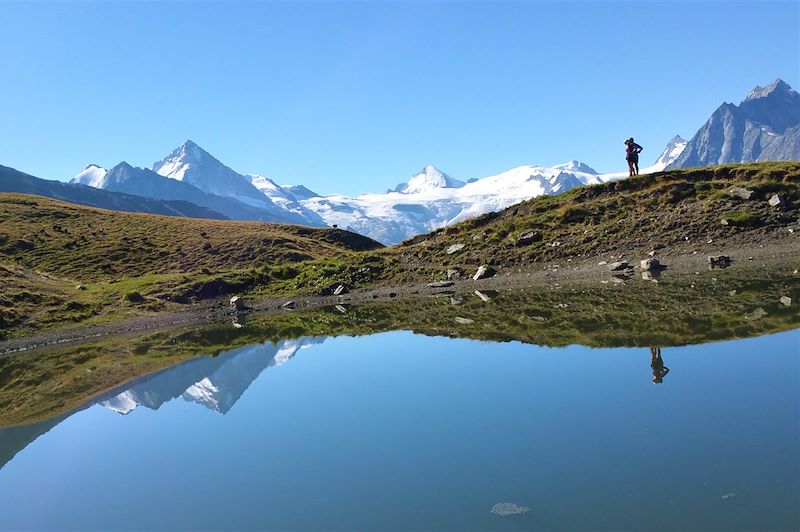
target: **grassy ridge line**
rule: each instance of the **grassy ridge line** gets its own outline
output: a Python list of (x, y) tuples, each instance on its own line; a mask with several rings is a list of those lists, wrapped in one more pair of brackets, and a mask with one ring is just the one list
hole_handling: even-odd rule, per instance
[(184, 272), (203, 269), (226, 270), (249, 268), (272, 264), (283, 264), (328, 256), (348, 251), (376, 249), (383, 246), (368, 238), (344, 231), (291, 225), (194, 219), (111, 211), (79, 206), (40, 197), (14, 194), (0, 194), (0, 257), (25, 267), (87, 282), (150, 274)]
[[(775, 230), (797, 225), (800, 214), (800, 161), (732, 165), (667, 171), (591, 186), (577, 188), (558, 195), (537, 197), (496, 213), (487, 214), (405, 242), (408, 263), (435, 260), (448, 262), (447, 248), (454, 243), (463, 243), (466, 247), (457, 255), (461, 262), (472, 265), (488, 262), (503, 266), (558, 260), (569, 257), (595, 256), (612, 252), (646, 251), (728, 238), (752, 233), (754, 240)], [(516, 245), (520, 235), (531, 231), (537, 232), (541, 239), (526, 245)], [(753, 191), (751, 199), (744, 200), (729, 193), (736, 186)], [(777, 192), (786, 201), (782, 210), (771, 207), (767, 200)]]

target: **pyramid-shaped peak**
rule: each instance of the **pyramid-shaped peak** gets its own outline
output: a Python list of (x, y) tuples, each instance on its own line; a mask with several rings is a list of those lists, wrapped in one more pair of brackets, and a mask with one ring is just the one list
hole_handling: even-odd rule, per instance
[(779, 78), (774, 81), (765, 87), (757, 86), (752, 90), (744, 100), (747, 101), (768, 97), (774, 94), (779, 94), (792, 92), (791, 86), (780, 78)]

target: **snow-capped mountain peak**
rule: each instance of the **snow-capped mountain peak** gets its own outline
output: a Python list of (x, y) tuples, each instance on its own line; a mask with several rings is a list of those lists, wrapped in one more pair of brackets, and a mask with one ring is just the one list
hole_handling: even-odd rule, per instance
[(274, 208), (272, 201), (264, 194), (256, 188), (248, 178), (236, 172), (222, 163), (191, 140), (187, 140), (165, 158), (153, 164), (153, 171), (165, 177), (189, 183), (205, 192), (225, 197), (229, 197), (258, 208)]
[(441, 171), (433, 165), (429, 164), (423, 168), (421, 172), (411, 177), (406, 183), (402, 183), (397, 186), (394, 191), (406, 194), (414, 194), (444, 188), (459, 188), (463, 187), (465, 183), (449, 176)]
[(200, 165), (204, 163), (213, 164), (215, 163), (222, 164), (192, 141), (187, 139), (187, 140), (162, 160), (153, 164), (153, 170), (163, 176), (178, 180), (184, 180), (187, 172), (193, 166)]
[(566, 172), (579, 172), (589, 174), (597, 175), (597, 173), (594, 169), (582, 162), (576, 160), (572, 160), (562, 164), (557, 165), (552, 168), (554, 168), (562, 170)]
[(677, 135), (668, 142), (665, 148), (656, 161), (654, 165), (657, 169), (653, 171), (660, 171), (664, 169), (679, 157), (686, 147), (689, 142), (678, 135)]
[(89, 164), (70, 181), (73, 183), (80, 184), (97, 188), (102, 188), (106, 176), (108, 172), (107, 169), (95, 164)]

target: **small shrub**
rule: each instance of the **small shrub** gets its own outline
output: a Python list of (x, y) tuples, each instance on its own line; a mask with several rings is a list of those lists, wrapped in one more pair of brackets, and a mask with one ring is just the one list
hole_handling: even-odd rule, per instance
[(136, 291), (131, 291), (133, 292), (128, 292), (124, 294), (123, 299), (124, 301), (132, 303), (139, 303), (145, 301), (145, 299), (140, 293)]

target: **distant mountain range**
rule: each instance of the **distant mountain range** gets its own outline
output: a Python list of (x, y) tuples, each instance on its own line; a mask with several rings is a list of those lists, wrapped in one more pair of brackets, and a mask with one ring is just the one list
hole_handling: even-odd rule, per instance
[[(520, 166), (499, 174), (463, 182), (429, 164), (405, 182), (381, 194), (366, 193), (355, 196), (336, 194), (322, 196), (302, 185), (280, 185), (266, 176), (236, 173), (192, 141), (188, 140), (149, 169), (136, 168), (123, 162), (108, 170), (91, 163), (72, 180), (72, 185), (39, 180), (31, 176), (0, 179), (0, 191), (29, 192), (83, 204), (115, 209), (187, 216), (290, 223), (314, 226), (337, 225), (389, 244), (491, 211), (496, 211), (538, 195), (559, 193), (575, 187), (627, 177), (627, 172), (600, 174), (583, 162), (573, 161), (551, 167)], [(766, 87), (756, 87), (740, 105), (723, 104), (688, 143), (678, 135), (671, 140), (653, 165), (640, 171), (646, 173), (671, 168), (766, 160), (790, 160), (800, 158), (800, 96), (783, 81), (777, 80)], [(89, 188), (107, 191), (105, 196), (92, 195)]]
[(213, 219), (226, 219), (226, 216), (216, 211), (176, 197), (174, 201), (166, 201), (130, 194), (112, 192), (93, 187), (41, 179), (8, 167), (0, 166), (0, 192), (9, 192), (38, 195), (76, 204), (125, 212), (137, 212), (172, 216)]
[[(188, 140), (150, 169), (135, 168), (124, 162), (108, 170), (93, 164), (86, 167), (71, 182), (105, 190), (168, 200), (182, 199), (212, 210), (232, 219), (283, 222), (319, 226), (335, 225), (370, 237), (387, 244), (397, 243), (412, 236), (491, 211), (498, 210), (538, 195), (559, 193), (574, 187), (625, 177), (628, 173), (600, 174), (584, 163), (573, 161), (552, 167), (522, 166), (497, 175), (465, 182), (454, 178), (430, 165), (393, 189), (381, 194), (368, 193), (353, 197), (337, 194), (322, 196), (301, 185), (280, 185), (265, 176), (239, 174), (219, 161), (192, 141)], [(682, 138), (674, 137), (655, 165), (641, 171), (648, 172), (661, 170), (674, 159), (686, 143)]]
[(727, 102), (720, 106), (689, 142), (682, 154), (669, 164), (667, 168), (681, 168), (733, 163), (800, 159), (800, 95), (782, 80), (778, 79), (765, 87), (756, 86), (738, 106)]

